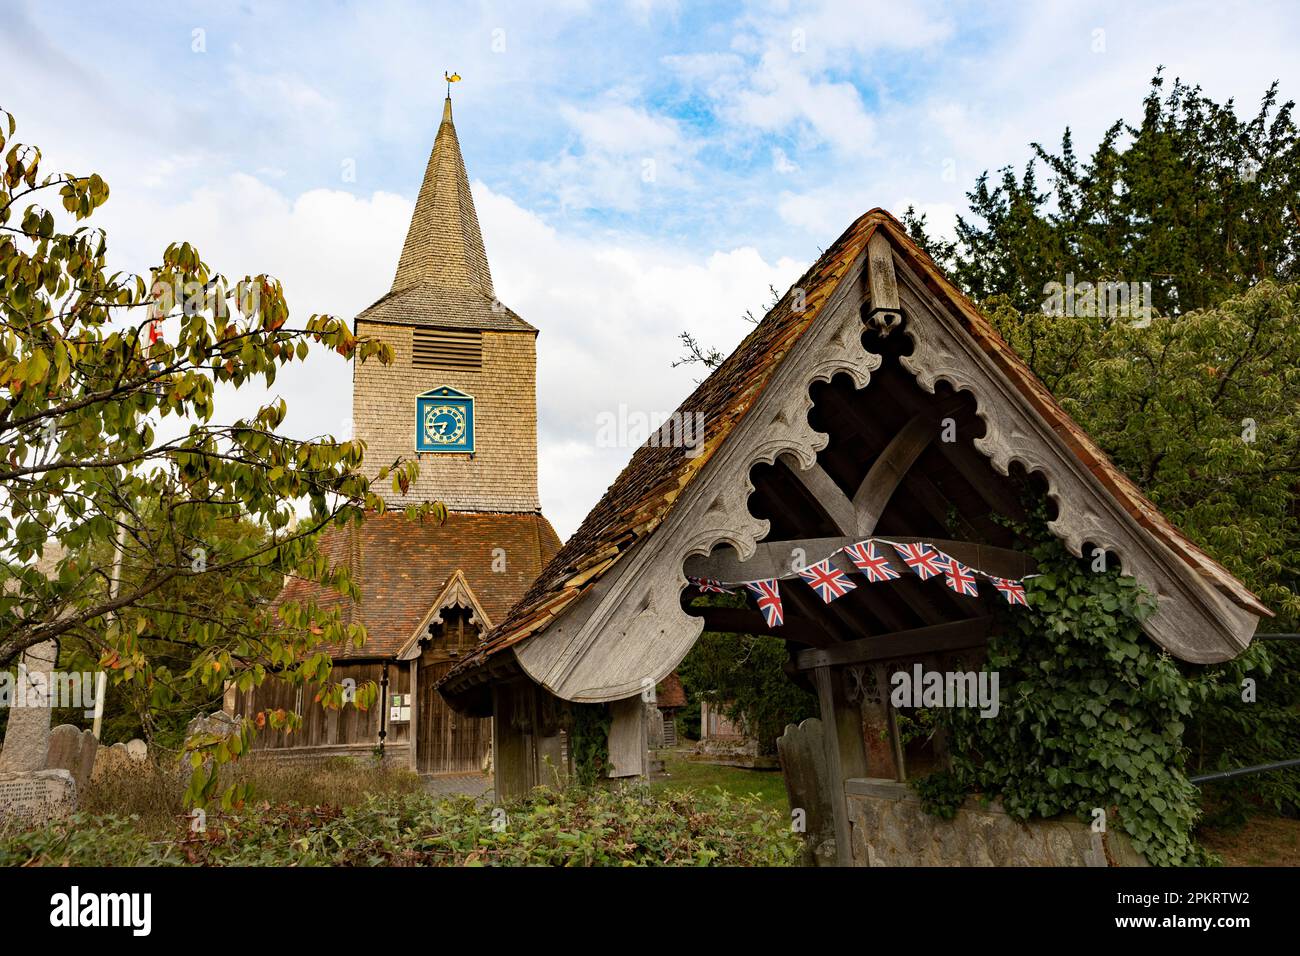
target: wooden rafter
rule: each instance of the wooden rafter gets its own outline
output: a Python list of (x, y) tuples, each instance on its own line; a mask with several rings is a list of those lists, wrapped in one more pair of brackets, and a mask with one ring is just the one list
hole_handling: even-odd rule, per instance
[(801, 670), (811, 670), (818, 667), (873, 662), (899, 657), (976, 647), (983, 643), (993, 622), (992, 615), (973, 618), (903, 631), (801, 652), (796, 656), (796, 666)]

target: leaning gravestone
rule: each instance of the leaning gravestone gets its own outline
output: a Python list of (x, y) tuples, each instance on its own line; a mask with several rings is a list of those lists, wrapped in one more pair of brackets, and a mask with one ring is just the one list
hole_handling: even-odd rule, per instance
[(47, 760), (51, 737), (50, 680), (57, 656), (57, 642), (47, 641), (29, 648), (24, 654), (19, 674), (20, 685), (18, 698), (11, 709), (0, 758), (0, 826), (15, 825), (37, 827), (64, 816), (76, 809), (77, 784), (73, 774), (67, 769), (48, 767)]
[[(243, 722), (219, 709), (208, 715), (199, 714), (188, 723), (185, 735), (187, 743), (197, 735), (212, 735), (222, 739), (228, 738), (240, 731)], [(190, 752), (183, 748), (180, 759), (180, 766), (183, 777), (188, 781), (194, 768), (190, 761)], [(210, 768), (210, 758), (204, 764)]]
[(830, 781), (827, 769), (823, 726), (819, 718), (808, 718), (798, 725), (788, 724), (776, 743), (792, 815), (802, 810), (802, 822), (805, 834), (804, 865), (832, 866), (836, 858), (833, 814), (830, 802)]
[(90, 783), (99, 744), (92, 731), (79, 729), (72, 725), (65, 724), (57, 727), (51, 732), (47, 760), (47, 768), (68, 770), (74, 776), (79, 794), (83, 794)]

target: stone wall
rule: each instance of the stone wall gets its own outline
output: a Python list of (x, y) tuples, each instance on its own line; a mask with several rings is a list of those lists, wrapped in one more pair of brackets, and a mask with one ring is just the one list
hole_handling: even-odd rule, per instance
[(1094, 834), (1088, 825), (1074, 819), (1057, 819), (1019, 823), (1008, 816), (995, 801), (987, 806), (972, 797), (951, 821), (924, 813), (917, 796), (906, 783), (876, 779), (848, 780), (846, 790), (852, 833), (853, 864), (861, 866), (1141, 866), (1146, 862), (1133, 850), (1126, 837), (1120, 833)]
[(394, 348), (395, 362), (386, 366), (373, 359), (353, 365), (353, 405), (354, 435), (367, 443), (368, 474), (400, 457), (410, 458), (416, 454), (416, 396), (439, 386), (449, 386), (474, 396), (475, 454), (420, 453), (420, 477), (406, 496), (397, 495), (388, 481), (378, 489), (392, 505), (404, 505), (429, 500), (442, 500), (450, 510), (528, 512), (540, 510), (537, 482), (536, 334), (531, 332), (483, 332), (483, 361), (481, 369), (446, 369), (413, 366), (411, 326), (357, 322), (357, 335), (376, 335)]

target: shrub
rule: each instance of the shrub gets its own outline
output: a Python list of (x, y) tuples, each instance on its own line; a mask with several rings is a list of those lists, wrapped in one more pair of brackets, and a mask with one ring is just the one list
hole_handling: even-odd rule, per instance
[(0, 838), (0, 865), (149, 866), (197, 865), (350, 866), (511, 865), (597, 866), (602, 865), (677, 865), (782, 866), (795, 864), (800, 844), (782, 814), (760, 806), (755, 799), (681, 790), (656, 794), (641, 787), (616, 790), (574, 788), (562, 793), (541, 790), (509, 807), (495, 808), (464, 797), (448, 799), (422, 794), (384, 794), (347, 807), (266, 803), (231, 813), (209, 812), (206, 833), (191, 833), (185, 820), (176, 821), (166, 840), (141, 840), (137, 818), (81, 813), (42, 829)]

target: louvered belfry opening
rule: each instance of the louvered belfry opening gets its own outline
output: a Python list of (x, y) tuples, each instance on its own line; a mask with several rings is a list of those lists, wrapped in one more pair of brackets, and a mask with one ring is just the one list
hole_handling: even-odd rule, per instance
[(482, 333), (478, 331), (458, 331), (416, 328), (413, 332), (413, 364), (418, 367), (477, 369), (482, 368)]

